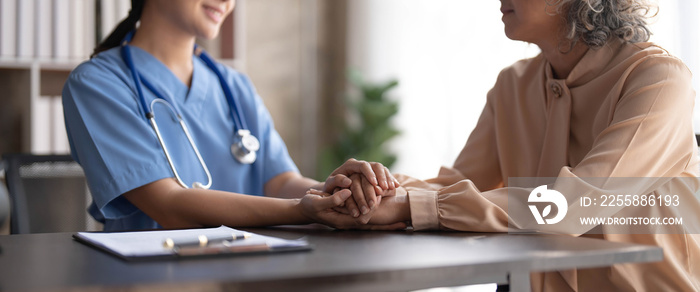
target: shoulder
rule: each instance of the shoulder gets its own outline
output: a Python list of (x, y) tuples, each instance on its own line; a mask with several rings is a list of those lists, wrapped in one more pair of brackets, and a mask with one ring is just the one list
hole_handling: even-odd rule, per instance
[(546, 62), (543, 56), (540, 54), (534, 57), (520, 60), (501, 70), (493, 87), (490, 91), (487, 97), (492, 103), (495, 99), (512, 99), (521, 96), (520, 92), (537, 92), (536, 88), (545, 78), (545, 66)]
[(64, 100), (71, 100), (75, 102), (82, 102), (92, 101), (99, 99), (107, 99), (120, 100), (126, 102), (131, 102), (130, 97), (135, 97), (134, 83), (131, 74), (121, 58), (117, 47), (101, 53), (89, 60), (84, 62), (75, 68), (69, 75), (63, 87), (62, 93)]
[(622, 66), (627, 67), (623, 76), (626, 88), (630, 89), (655, 84), (670, 84), (676, 86), (692, 87), (692, 73), (682, 60), (670, 54), (668, 51), (657, 45), (652, 43), (638, 43), (636, 44), (627, 44), (623, 45), (617, 58)]
[(642, 42), (640, 43), (625, 43), (620, 46), (619, 50), (618, 55), (623, 58), (628, 58), (639, 59), (647, 57), (662, 57), (675, 58), (672, 54), (661, 46), (657, 44), (650, 42)]
[(544, 72), (546, 61), (542, 55), (543, 54), (538, 54), (537, 56), (530, 58), (520, 60), (507, 67), (500, 71), (497, 81), (497, 85), (505, 83), (517, 83), (528, 82), (534, 78), (544, 76)]
[(223, 75), (231, 84), (232, 86), (237, 87), (249, 88), (252, 89), (253, 87), (252, 81), (250, 79), (247, 75), (231, 67), (220, 62), (217, 62), (216, 65), (218, 69)]
[(233, 94), (239, 96), (245, 101), (252, 102), (257, 106), (259, 106), (263, 104), (261, 99), (258, 94), (253, 83), (249, 77), (245, 74), (231, 67), (221, 63), (222, 62), (217, 62), (217, 67), (231, 87)]
[[(642, 77), (660, 80), (669, 78), (684, 77), (690, 78), (691, 73), (687, 66), (678, 58), (672, 55), (666, 50), (660, 46), (649, 42), (644, 43), (625, 43), (619, 46), (610, 62), (607, 71), (614, 71), (623, 72), (621, 80), (629, 81), (631, 79)], [(620, 68), (617, 71), (615, 67)]]
[(128, 82), (129, 75), (126, 66), (121, 57), (119, 47), (116, 47), (100, 53), (91, 59), (82, 63), (73, 70), (70, 74), (67, 83), (84, 82), (88, 82), (91, 80), (99, 80), (103, 82), (111, 82), (120, 81), (119, 83)]
[(638, 66), (649, 66), (654, 67), (663, 71), (673, 72), (676, 74), (691, 76), (691, 71), (681, 59), (672, 55), (665, 49), (653, 43), (645, 43), (643, 44), (635, 44), (634, 47), (636, 47), (638, 51), (635, 55), (639, 58)]
[(695, 98), (695, 94), (692, 84), (692, 74), (685, 64), (679, 58), (675, 57), (661, 47), (652, 43), (640, 43), (636, 44), (626, 44), (621, 47), (616, 57), (617, 61), (615, 65), (620, 67), (621, 74), (618, 79), (614, 81), (619, 93), (616, 103), (618, 107), (633, 105), (649, 112), (653, 111), (657, 113), (665, 111), (670, 115), (680, 118), (686, 118), (681, 113), (693, 108)]
[(82, 63), (77, 67), (73, 70), (72, 74), (100, 74), (112, 71), (113, 72), (117, 69), (117, 71), (125, 71), (122, 69), (126, 67), (121, 57), (119, 46), (111, 49), (104, 51), (100, 53), (94, 57)]

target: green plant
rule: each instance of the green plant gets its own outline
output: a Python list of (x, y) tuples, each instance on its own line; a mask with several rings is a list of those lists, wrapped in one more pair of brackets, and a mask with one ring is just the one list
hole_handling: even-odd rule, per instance
[(335, 143), (321, 152), (319, 162), (318, 175), (322, 180), (335, 169), (348, 159), (353, 158), (381, 163), (387, 167), (391, 167), (396, 162), (396, 156), (385, 149), (383, 144), (401, 133), (390, 124), (390, 120), (398, 111), (398, 102), (390, 100), (386, 97), (386, 93), (398, 85), (398, 80), (392, 80), (382, 83), (370, 83), (365, 81), (359, 72), (349, 70), (348, 74), (351, 85), (356, 89), (359, 95), (347, 95), (345, 100), (348, 110), (344, 119), (336, 124), (336, 132)]

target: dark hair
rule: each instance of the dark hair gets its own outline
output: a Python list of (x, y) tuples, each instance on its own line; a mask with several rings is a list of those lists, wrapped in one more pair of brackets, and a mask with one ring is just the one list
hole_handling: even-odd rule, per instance
[(94, 50), (90, 57), (91, 59), (101, 52), (119, 46), (124, 37), (131, 31), (135, 29), (138, 21), (140, 20), (144, 5), (146, 0), (131, 0), (131, 9), (127, 17), (122, 22), (117, 25), (107, 38), (104, 39)]

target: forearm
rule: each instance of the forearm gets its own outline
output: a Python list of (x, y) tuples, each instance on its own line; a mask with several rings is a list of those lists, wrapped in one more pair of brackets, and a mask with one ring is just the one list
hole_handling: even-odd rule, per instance
[(304, 177), (301, 174), (293, 172), (289, 172), (278, 175), (265, 184), (265, 192), (266, 196), (278, 198), (300, 198), (304, 196), (308, 190), (312, 188), (321, 189), (323, 188), (323, 183), (319, 183), (318, 181)]
[(191, 189), (182, 189), (173, 179), (164, 179), (141, 187), (126, 193), (123, 196), (158, 223), (165, 228), (178, 228), (226, 225), (234, 227), (275, 225), (284, 224), (303, 224), (311, 222), (302, 212), (297, 200), (291, 200), (252, 196), (213, 190)]
[(181, 218), (186, 222), (201, 226), (212, 226), (225, 225), (233, 227), (245, 227), (290, 224), (306, 224), (312, 222), (302, 214), (298, 205), (299, 200), (294, 200), (253, 196), (211, 190), (183, 189), (177, 191), (173, 198), (170, 208), (174, 214), (173, 218)]
[(289, 180), (283, 187), (281, 194), (278, 198), (300, 198), (304, 196), (308, 190), (312, 188), (319, 189), (323, 189), (323, 184), (316, 181), (312, 179), (304, 177), (300, 177)]

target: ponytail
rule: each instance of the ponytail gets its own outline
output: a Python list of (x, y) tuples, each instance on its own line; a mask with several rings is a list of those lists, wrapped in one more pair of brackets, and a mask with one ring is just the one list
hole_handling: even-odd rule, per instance
[(145, 0), (131, 0), (131, 4), (132, 6), (127, 17), (120, 23), (116, 27), (107, 38), (102, 41), (94, 50), (90, 58), (95, 57), (99, 53), (121, 45), (121, 42), (128, 33), (136, 28), (136, 23), (140, 20), (144, 5)]

